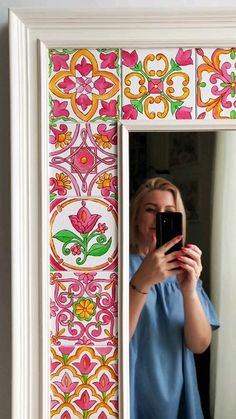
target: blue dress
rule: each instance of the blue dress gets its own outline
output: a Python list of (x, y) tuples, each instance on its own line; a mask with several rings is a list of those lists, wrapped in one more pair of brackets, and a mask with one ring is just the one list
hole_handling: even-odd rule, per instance
[[(183, 336), (184, 315), (182, 295), (176, 277), (172, 276), (151, 288), (144, 305), (134, 334), (130, 343), (130, 419), (203, 419), (203, 416), (198, 389), (194, 358), (193, 353), (185, 347)], [(206, 315), (213, 329), (219, 328), (217, 315), (213, 306), (202, 287), (202, 283), (200, 279), (197, 284), (197, 291)], [(143, 259), (140, 255), (130, 254), (130, 280), (138, 269)]]

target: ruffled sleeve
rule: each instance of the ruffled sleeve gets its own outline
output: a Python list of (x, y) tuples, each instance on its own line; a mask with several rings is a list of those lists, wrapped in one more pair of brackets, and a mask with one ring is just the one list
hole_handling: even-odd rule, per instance
[(203, 281), (199, 280), (197, 286), (197, 291), (202, 305), (205, 313), (207, 317), (209, 322), (211, 325), (213, 330), (215, 330), (219, 328), (220, 326), (219, 319), (214, 307), (209, 298), (204, 290), (202, 286), (202, 282)]

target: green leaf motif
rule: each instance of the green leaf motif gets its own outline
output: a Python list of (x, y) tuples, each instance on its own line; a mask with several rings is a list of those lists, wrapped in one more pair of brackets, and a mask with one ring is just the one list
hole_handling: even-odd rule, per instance
[(55, 194), (57, 193), (52, 193), (54, 194), (50, 194), (49, 198), (49, 202), (52, 202), (57, 195)]
[(130, 103), (131, 101), (131, 105), (135, 107), (138, 111), (138, 112), (143, 113), (143, 105), (141, 101), (135, 100), (131, 100)]
[(137, 71), (142, 71), (142, 63), (140, 60), (136, 65), (131, 68), (132, 70)]
[(173, 58), (172, 57), (170, 62), (172, 71), (181, 70), (181, 67), (177, 64)]
[(230, 118), (232, 119), (236, 119), (236, 111), (232, 110), (231, 110), (230, 114)]
[(101, 244), (97, 243), (92, 245), (88, 252), (88, 255), (95, 256), (101, 256), (105, 254), (109, 249), (111, 245), (112, 241), (112, 238), (110, 238), (105, 244)]
[(236, 55), (235, 51), (231, 51), (230, 56), (230, 58), (234, 60), (236, 56)]
[(180, 102), (171, 102), (171, 113), (174, 114), (179, 107), (185, 102), (181, 101), (178, 101)]
[(78, 240), (79, 239), (77, 235), (72, 232), (68, 230), (61, 230), (52, 237), (55, 238), (64, 243), (69, 243), (74, 239)]

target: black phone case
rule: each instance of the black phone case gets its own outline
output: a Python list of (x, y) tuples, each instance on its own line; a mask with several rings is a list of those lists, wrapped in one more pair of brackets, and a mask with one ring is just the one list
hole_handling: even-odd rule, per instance
[[(178, 212), (161, 212), (156, 214), (156, 226), (157, 248), (161, 247), (164, 244), (169, 241), (173, 238), (182, 234), (182, 213)], [(177, 243), (170, 249), (165, 253), (168, 254), (172, 252), (180, 250), (183, 245), (183, 241), (182, 240)]]

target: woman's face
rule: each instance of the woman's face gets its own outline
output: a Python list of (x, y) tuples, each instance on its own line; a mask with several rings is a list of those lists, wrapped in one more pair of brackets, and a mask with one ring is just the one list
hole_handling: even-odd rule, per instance
[(176, 212), (176, 206), (174, 196), (171, 191), (154, 190), (146, 193), (143, 198), (140, 205), (137, 218), (137, 226), (139, 237), (139, 243), (146, 247), (150, 244), (153, 235), (154, 233), (156, 237), (156, 212)]

